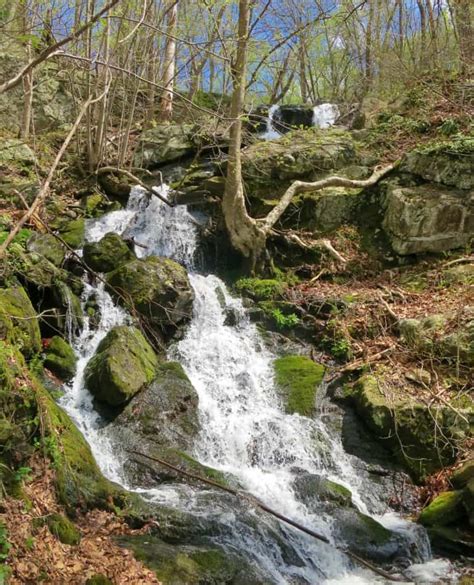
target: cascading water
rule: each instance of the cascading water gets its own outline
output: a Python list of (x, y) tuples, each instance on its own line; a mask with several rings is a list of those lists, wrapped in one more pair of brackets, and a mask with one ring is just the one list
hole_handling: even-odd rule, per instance
[(336, 121), (340, 114), (339, 108), (335, 104), (327, 103), (322, 104), (318, 105), (313, 108), (313, 117), (312, 121), (314, 126), (319, 128), (324, 129), (328, 128), (334, 125)]
[(269, 107), (266, 123), (266, 130), (261, 136), (262, 139), (267, 140), (273, 140), (279, 138), (282, 134), (276, 130), (274, 126), (274, 118), (279, 109), (278, 105), (275, 104)]
[[(222, 281), (214, 275), (203, 275), (194, 271), (194, 257), (198, 241), (196, 221), (184, 206), (171, 208), (155, 197), (149, 198), (142, 189), (134, 188), (127, 209), (110, 213), (97, 220), (88, 222), (86, 236), (88, 241), (96, 241), (109, 232), (124, 234), (135, 242), (137, 256), (158, 255), (172, 257), (186, 266), (195, 292), (194, 316), (183, 339), (170, 348), (168, 357), (181, 363), (198, 393), (202, 432), (194, 448), (194, 455), (201, 463), (233, 475), (245, 489), (273, 508), (325, 535), (334, 543), (330, 517), (303, 504), (295, 495), (294, 482), (297, 473), (317, 473), (351, 488), (354, 501), (362, 511), (376, 513), (382, 510), (368, 509), (360, 475), (356, 473), (351, 457), (345, 453), (340, 440), (322, 421), (285, 413), (273, 383), (272, 354), (265, 346), (256, 327), (250, 321), (239, 299), (231, 297)], [(100, 320), (95, 329), (87, 317), (84, 328), (73, 344), (79, 359), (76, 376), (61, 401), (89, 442), (96, 458), (105, 475), (128, 488), (138, 491), (149, 499), (187, 509), (196, 504), (196, 488), (179, 485), (158, 486), (150, 491), (127, 485), (122, 474), (120, 449), (107, 434), (107, 427), (93, 408), (91, 396), (84, 386), (84, 368), (101, 340), (112, 327), (128, 322), (130, 318), (125, 311), (114, 305), (102, 282), (85, 285), (83, 303), (94, 300), (100, 311)], [(354, 568), (342, 552), (287, 527), (282, 530), (288, 547), (297, 552), (299, 562), (291, 564), (264, 531), (255, 530), (228, 512), (229, 521), (234, 527), (233, 536), (223, 537), (219, 543), (252, 559), (269, 575), (272, 583), (287, 584), (297, 579), (305, 583), (374, 583), (380, 580), (368, 571)], [(418, 549), (418, 558), (424, 562), (429, 558), (429, 546), (423, 531), (399, 518), (382, 517), (381, 521), (394, 527)], [(428, 582), (426, 564), (412, 572), (419, 582)], [(235, 315), (236, 326), (225, 324), (229, 310)], [(208, 503), (208, 514), (215, 513), (214, 506)], [(160, 190), (165, 196), (168, 189), (164, 186)]]

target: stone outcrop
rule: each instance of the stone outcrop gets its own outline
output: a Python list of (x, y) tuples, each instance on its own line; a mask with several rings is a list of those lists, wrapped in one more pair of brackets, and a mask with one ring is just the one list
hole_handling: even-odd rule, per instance
[(83, 247), (83, 257), (85, 262), (92, 270), (105, 273), (109, 272), (134, 259), (135, 255), (129, 247), (118, 234), (112, 233), (107, 233), (100, 241), (87, 243)]
[(180, 159), (193, 153), (196, 149), (196, 143), (194, 138), (197, 128), (188, 124), (167, 124), (158, 126), (144, 132), (141, 136), (135, 157), (135, 165), (140, 167), (151, 168)]
[(21, 350), (26, 357), (31, 357), (41, 349), (41, 338), (39, 326), (39, 319), (25, 291), (21, 286), (0, 289), (0, 339), (16, 344)]
[(45, 351), (45, 355), (44, 366), (54, 373), (61, 379), (65, 381), (72, 379), (76, 371), (76, 365), (77, 359), (73, 350), (69, 344), (62, 338), (58, 336), (54, 336), (50, 341)]
[(404, 188), (396, 186), (389, 187), (386, 199), (386, 209), (383, 225), (392, 246), (396, 253), (403, 255), (426, 253), (437, 253), (465, 246), (474, 236), (474, 191), (463, 191), (446, 188), (432, 183), (425, 185)]

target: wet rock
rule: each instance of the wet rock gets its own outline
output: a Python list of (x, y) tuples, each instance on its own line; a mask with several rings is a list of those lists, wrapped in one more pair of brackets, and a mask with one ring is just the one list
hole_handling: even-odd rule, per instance
[(329, 502), (341, 506), (349, 506), (353, 507), (352, 500), (352, 495), (349, 489), (320, 475), (316, 474), (305, 473), (297, 476), (293, 484), (297, 497), (306, 504), (312, 501), (317, 504), (317, 502)]
[(474, 192), (466, 192), (443, 188), (434, 184), (403, 188), (395, 186), (389, 187), (386, 198), (386, 209), (383, 226), (393, 248), (397, 254), (404, 255), (426, 253), (437, 253), (465, 246), (473, 236), (474, 230)]
[(42, 234), (34, 232), (27, 243), (27, 251), (39, 254), (49, 260), (54, 265), (58, 267), (61, 266), (64, 260), (66, 251), (61, 243), (51, 234)]
[(83, 257), (85, 262), (92, 270), (104, 273), (109, 272), (134, 259), (135, 255), (124, 240), (118, 234), (112, 233), (107, 233), (100, 241), (96, 242), (86, 243), (83, 250)]
[(128, 301), (141, 316), (159, 333), (169, 338), (183, 325), (191, 318), (194, 295), (185, 268), (172, 260), (165, 258), (152, 256), (145, 259), (134, 260), (109, 273), (107, 281), (111, 288), (111, 293), (122, 304)]
[(54, 373), (61, 379), (65, 381), (72, 379), (76, 371), (76, 365), (77, 359), (73, 350), (69, 344), (62, 338), (58, 336), (54, 336), (50, 341), (46, 349), (45, 354), (44, 366)]
[(471, 531), (464, 528), (453, 526), (436, 526), (427, 528), (428, 535), (431, 543), (432, 549), (440, 554), (472, 557), (474, 550), (474, 543)]
[(140, 167), (151, 168), (173, 161), (177, 160), (193, 153), (196, 149), (196, 145), (193, 138), (196, 132), (196, 128), (188, 124), (163, 124), (146, 131), (141, 135), (140, 140), (135, 157), (135, 165)]
[(85, 232), (85, 222), (84, 218), (78, 218), (80, 219), (75, 219), (64, 224), (59, 228), (59, 232), (61, 237), (67, 245), (68, 244), (72, 249), (77, 249), (81, 248), (84, 242)]
[(85, 372), (85, 379), (87, 387), (98, 400), (112, 406), (118, 406), (123, 404), (150, 383), (154, 376), (157, 363), (157, 358), (152, 349), (139, 330), (133, 327), (119, 326), (111, 330), (99, 345), (94, 356), (87, 365)]
[(41, 338), (39, 326), (39, 319), (24, 288), (19, 286), (8, 288), (0, 289), (0, 339), (8, 341), (17, 345), (26, 357), (31, 357), (41, 349)]
[(257, 567), (252, 565), (236, 555), (216, 547), (181, 546), (172, 546), (155, 537), (143, 536), (132, 536), (130, 537), (120, 537), (119, 542), (124, 546), (131, 548), (136, 556), (155, 572), (160, 580), (168, 585), (200, 585), (204, 584), (211, 585), (264, 585), (269, 581), (262, 575)]
[(316, 402), (316, 395), (324, 376), (325, 369), (323, 365), (316, 363), (308, 357), (297, 355), (291, 355), (276, 359), (274, 363), (275, 373), (275, 380), (282, 394), (286, 412), (292, 414), (296, 413), (305, 416), (309, 416), (313, 413)]
[(81, 205), (84, 209), (85, 215), (88, 218), (97, 218), (108, 212), (115, 211), (121, 208), (119, 201), (111, 201), (104, 195), (98, 192), (82, 197), (81, 201)]

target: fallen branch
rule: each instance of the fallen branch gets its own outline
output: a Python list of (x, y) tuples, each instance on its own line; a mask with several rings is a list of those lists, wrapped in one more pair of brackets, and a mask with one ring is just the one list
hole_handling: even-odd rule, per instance
[(443, 263), (443, 268), (445, 268), (459, 264), (474, 263), (474, 255), (471, 255), (471, 256), (459, 258), (448, 262), (444, 264)]
[(248, 502), (295, 528), (333, 547), (342, 552), (358, 563), (369, 569), (379, 575), (391, 581), (399, 582), (402, 580), (367, 561), (352, 551), (343, 549), (331, 543), (327, 537), (291, 519), (268, 506), (253, 496), (239, 490), (224, 485), (213, 480), (208, 479), (196, 474), (185, 471), (160, 458), (150, 456), (134, 450), (125, 449), (127, 453), (133, 454), (158, 463), (172, 470), (181, 475), (201, 482), (219, 489)]
[(286, 239), (291, 241), (295, 243), (301, 247), (308, 250), (321, 249), (329, 253), (329, 255), (339, 262), (345, 264), (347, 261), (332, 245), (330, 241), (326, 239), (321, 239), (313, 240), (309, 243), (304, 242), (299, 236), (291, 232), (290, 234), (282, 236)]

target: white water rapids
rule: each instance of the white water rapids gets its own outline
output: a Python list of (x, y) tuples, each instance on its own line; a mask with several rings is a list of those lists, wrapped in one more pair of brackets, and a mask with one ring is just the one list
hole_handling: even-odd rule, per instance
[[(273, 355), (265, 346), (256, 326), (250, 322), (240, 300), (232, 297), (218, 276), (198, 274), (193, 265), (198, 241), (196, 221), (183, 205), (172, 209), (155, 197), (150, 200), (139, 187), (132, 190), (127, 208), (88, 222), (86, 236), (88, 241), (99, 241), (106, 233), (113, 232), (133, 237), (137, 256), (154, 254), (170, 257), (188, 267), (190, 280), (195, 292), (194, 315), (183, 339), (169, 349), (169, 358), (181, 362), (199, 396), (199, 412), (202, 430), (192, 455), (202, 463), (235, 476), (243, 487), (271, 507), (333, 540), (331, 518), (311, 511), (297, 499), (293, 487), (296, 470), (323, 475), (349, 488), (359, 509), (366, 513), (370, 495), (366, 493), (351, 457), (345, 453), (339, 437), (330, 432), (322, 421), (285, 413), (273, 383)], [(94, 325), (87, 317), (82, 333), (72, 341), (79, 360), (77, 374), (60, 402), (74, 420), (90, 444), (97, 462), (107, 477), (153, 500), (186, 509), (193, 506), (191, 490), (179, 485), (157, 486), (153, 491), (127, 485), (122, 473), (120, 448), (107, 435), (107, 427), (94, 409), (91, 395), (84, 386), (84, 368), (103, 338), (114, 326), (131, 322), (130, 316), (113, 302), (102, 284), (86, 284), (83, 299), (84, 305), (93, 299), (100, 309), (100, 321)], [(293, 529), (284, 528), (284, 536), (303, 561), (297, 567), (284, 560), (277, 546), (242, 526), (229, 512), (229, 522), (236, 522), (235, 536), (229, 546), (250, 558), (264, 570), (273, 583), (283, 585), (296, 582), (294, 578), (303, 578), (305, 583), (358, 584), (385, 582), (368, 571), (355, 568), (344, 554)], [(392, 515), (378, 519), (387, 526), (402, 533), (417, 547), (421, 561), (428, 561), (430, 555), (425, 533), (414, 525)], [(440, 570), (439, 560), (411, 567), (412, 577), (418, 583), (431, 583)], [(237, 315), (237, 325), (226, 325), (225, 318), (230, 309)], [(162, 187), (165, 196), (168, 188)]]

